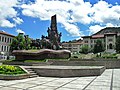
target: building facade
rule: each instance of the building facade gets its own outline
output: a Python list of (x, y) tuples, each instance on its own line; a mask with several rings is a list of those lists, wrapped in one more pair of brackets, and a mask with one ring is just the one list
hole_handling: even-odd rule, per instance
[(73, 53), (79, 53), (81, 48), (83, 44), (83, 42), (81, 41), (78, 41), (74, 42), (66, 42), (62, 43), (62, 48), (68, 50), (69, 50)]
[(111, 52), (115, 51), (115, 47), (117, 35), (118, 37), (120, 34), (120, 27), (108, 27), (106, 28), (105, 28), (94, 34), (90, 36), (86, 36), (82, 37), (83, 39), (83, 41), (84, 45), (88, 45), (89, 48), (93, 49), (95, 44), (97, 40), (101, 40), (105, 50), (107, 51), (105, 52)]
[(2, 31), (0, 31), (0, 54), (2, 54), (6, 55), (6, 56), (10, 54), (9, 50), (10, 52), (10, 44), (12, 41), (12, 39), (16, 36), (14, 36)]

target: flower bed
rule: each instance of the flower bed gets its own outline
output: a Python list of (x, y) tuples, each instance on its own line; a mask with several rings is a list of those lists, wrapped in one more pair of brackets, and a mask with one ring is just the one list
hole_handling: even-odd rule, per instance
[(29, 73), (24, 70), (21, 68), (17, 66), (5, 65), (0, 65), (0, 79), (7, 80), (14, 80), (19, 79), (28, 78), (29, 77)]

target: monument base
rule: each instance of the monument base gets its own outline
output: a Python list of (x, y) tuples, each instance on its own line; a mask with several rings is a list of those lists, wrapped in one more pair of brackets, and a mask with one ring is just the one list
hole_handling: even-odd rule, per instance
[(59, 77), (73, 77), (88, 76), (98, 76), (102, 74), (104, 72), (105, 68), (104, 66), (36, 66), (34, 67), (35, 66), (31, 67), (39, 76), (44, 76)]
[(68, 50), (56, 50), (46, 49), (42, 49), (40, 50), (35, 51), (29, 50), (14, 50), (13, 53), (15, 56), (16, 60), (35, 60), (50, 59), (66, 59), (71, 57), (71, 52)]

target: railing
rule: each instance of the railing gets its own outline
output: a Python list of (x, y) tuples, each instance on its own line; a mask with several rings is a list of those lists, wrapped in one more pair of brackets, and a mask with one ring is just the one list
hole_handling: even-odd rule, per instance
[(4, 60), (11, 59), (15, 59), (15, 56), (8, 56), (0, 55), (0, 60)]

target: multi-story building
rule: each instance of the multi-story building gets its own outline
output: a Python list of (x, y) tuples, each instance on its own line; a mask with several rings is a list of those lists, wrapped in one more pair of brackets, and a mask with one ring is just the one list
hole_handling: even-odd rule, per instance
[(12, 41), (12, 40), (15, 36), (2, 31), (0, 31), (0, 54), (2, 54), (6, 55), (6, 56), (10, 54), (9, 49), (10, 51), (10, 44)]
[(90, 36), (86, 36), (82, 37), (83, 39), (83, 41), (84, 45), (88, 45), (89, 48), (94, 48), (94, 46), (96, 42), (97, 39), (98, 41), (98, 39), (102, 41), (103, 46), (104, 46), (106, 51), (114, 51), (115, 49), (115, 45), (117, 36), (119, 36), (120, 34), (120, 27), (109, 27), (105, 28), (94, 34)]
[(63, 44), (62, 45), (63, 49), (69, 50), (73, 53), (79, 53), (81, 48), (83, 44), (82, 40), (78, 41), (74, 41), (61, 43)]

